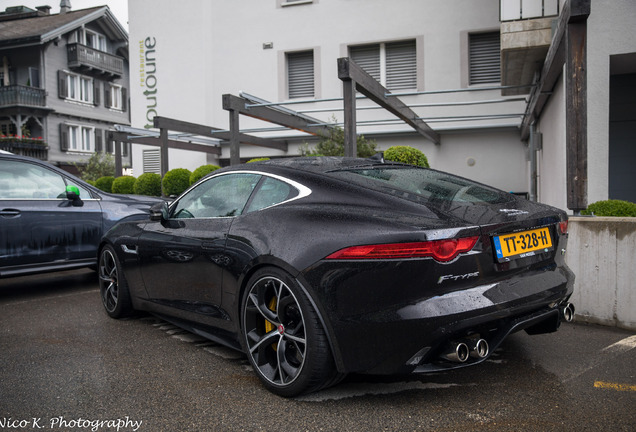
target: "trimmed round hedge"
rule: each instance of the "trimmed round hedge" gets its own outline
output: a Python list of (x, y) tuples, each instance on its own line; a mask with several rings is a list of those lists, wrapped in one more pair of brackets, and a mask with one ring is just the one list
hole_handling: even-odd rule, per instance
[(133, 194), (133, 186), (136, 180), (134, 176), (121, 176), (116, 178), (115, 178), (112, 184), (111, 191), (118, 194)]
[(386, 160), (424, 167), (430, 167), (427, 158), (424, 153), (417, 149), (409, 146), (393, 146), (384, 151), (384, 159)]
[(605, 201), (600, 201), (590, 204), (587, 209), (582, 211), (581, 214), (586, 215), (592, 214), (596, 216), (615, 217), (636, 217), (636, 203), (620, 200), (603, 200)]
[(189, 178), (190, 185), (195, 183), (202, 178), (208, 174), (220, 168), (219, 166), (208, 164), (209, 165), (204, 165), (197, 168), (192, 172)]
[(190, 170), (183, 168), (178, 168), (170, 170), (166, 173), (162, 181), (163, 192), (165, 196), (177, 196), (184, 192), (190, 185), (190, 175), (192, 174)]
[(114, 176), (105, 176), (98, 178), (95, 182), (95, 187), (105, 192), (110, 193), (112, 192), (112, 185), (114, 181)]
[(133, 186), (133, 190), (134, 194), (140, 195), (153, 196), (161, 196), (161, 176), (156, 173), (144, 173), (137, 178)]

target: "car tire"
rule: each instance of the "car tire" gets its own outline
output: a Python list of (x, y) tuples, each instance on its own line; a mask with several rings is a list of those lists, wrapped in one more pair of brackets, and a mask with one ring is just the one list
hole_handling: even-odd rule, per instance
[(334, 382), (334, 377), (340, 376), (336, 371), (328, 340), (317, 313), (303, 291), (291, 276), (277, 268), (265, 268), (258, 271), (250, 278), (241, 303), (242, 337), (248, 359), (262, 382), (269, 391), (284, 397), (292, 397), (318, 390)]
[(101, 250), (98, 267), (98, 274), (101, 300), (107, 314), (113, 318), (123, 318), (131, 315), (133, 310), (127, 283), (122, 268), (121, 264), (113, 247), (108, 244)]

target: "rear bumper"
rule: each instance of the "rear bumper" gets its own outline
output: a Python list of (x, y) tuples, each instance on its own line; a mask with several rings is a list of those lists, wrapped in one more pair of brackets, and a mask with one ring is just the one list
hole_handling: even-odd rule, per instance
[[(478, 337), (487, 340), (491, 353), (510, 333), (527, 328), (531, 334), (556, 331), (561, 320), (559, 312), (572, 293), (574, 276), (566, 265), (558, 267), (529, 271), (489, 283), (476, 285), (440, 295), (429, 296), (400, 304), (399, 300), (393, 301), (389, 307), (378, 303), (375, 308), (368, 305), (373, 299), (365, 298), (359, 300), (367, 303), (365, 309), (374, 310), (366, 313), (349, 314), (337, 305), (322, 304), (321, 312), (325, 318), (325, 325), (330, 336), (336, 362), (341, 372), (361, 372), (377, 374), (390, 374), (433, 371), (461, 367), (481, 362), (486, 358), (471, 359), (463, 363), (453, 363), (440, 358), (441, 353), (451, 341), (469, 337)], [(347, 286), (341, 282), (328, 290), (347, 291)], [(400, 292), (399, 280), (398, 285), (385, 287), (395, 294)]]

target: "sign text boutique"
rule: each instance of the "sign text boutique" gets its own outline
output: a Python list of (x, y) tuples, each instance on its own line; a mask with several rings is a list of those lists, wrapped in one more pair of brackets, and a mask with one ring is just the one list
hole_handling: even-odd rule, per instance
[(144, 40), (139, 41), (140, 57), (140, 86), (146, 90), (143, 93), (146, 99), (146, 123), (143, 128), (150, 129), (154, 127), (153, 120), (157, 113), (157, 82), (156, 73), (157, 69), (156, 62), (156, 39), (153, 37), (148, 37)]

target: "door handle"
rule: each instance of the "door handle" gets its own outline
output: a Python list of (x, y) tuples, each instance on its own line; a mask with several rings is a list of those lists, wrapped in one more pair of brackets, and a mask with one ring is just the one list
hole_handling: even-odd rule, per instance
[(4, 209), (0, 211), (0, 216), (5, 217), (16, 217), (20, 215), (21, 213), (19, 210), (15, 209)]

